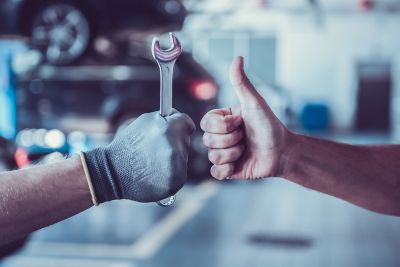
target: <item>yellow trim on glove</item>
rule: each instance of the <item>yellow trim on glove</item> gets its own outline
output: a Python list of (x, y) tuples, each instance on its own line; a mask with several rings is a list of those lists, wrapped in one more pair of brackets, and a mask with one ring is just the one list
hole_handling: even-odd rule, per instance
[(96, 206), (98, 206), (99, 205), (96, 197), (94, 189), (89, 171), (87, 165), (85, 157), (83, 153), (84, 152), (80, 152), (80, 156), (83, 168), (87, 181), (91, 196), (93, 205)]

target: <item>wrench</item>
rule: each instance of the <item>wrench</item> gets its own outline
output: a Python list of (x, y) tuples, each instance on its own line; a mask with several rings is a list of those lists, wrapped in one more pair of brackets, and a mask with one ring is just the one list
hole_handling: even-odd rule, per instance
[[(152, 54), (158, 65), (160, 70), (160, 115), (164, 117), (169, 116), (172, 112), (172, 92), (173, 70), (176, 61), (182, 52), (182, 47), (179, 41), (175, 35), (170, 31), (170, 38), (172, 42), (172, 46), (166, 50), (162, 50), (160, 46), (159, 41), (157, 37), (154, 38), (152, 44)], [(172, 205), (175, 200), (175, 196), (171, 196), (167, 198), (156, 202), (161, 206), (166, 207)]]

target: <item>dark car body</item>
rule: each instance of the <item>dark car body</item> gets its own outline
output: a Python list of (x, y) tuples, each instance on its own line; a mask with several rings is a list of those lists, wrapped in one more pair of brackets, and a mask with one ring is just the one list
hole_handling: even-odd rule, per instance
[(0, 3), (0, 16), (1, 20), (0, 27), (0, 34), (7, 35), (30, 35), (30, 26), (33, 21), (35, 14), (42, 8), (47, 5), (57, 3), (66, 3), (71, 4), (79, 8), (88, 18), (93, 27), (94, 34), (99, 35), (106, 34), (117, 29), (132, 27), (146, 29), (150, 27), (161, 27), (165, 25), (176, 25), (177, 29), (181, 27), (186, 16), (186, 11), (183, 5), (179, 1), (173, 0), (2, 0)]
[(0, 172), (15, 169), (17, 166), (14, 156), (16, 149), (13, 143), (10, 141), (0, 136)]
[(180, 30), (187, 14), (185, 8), (179, 0), (0, 0), (0, 35), (7, 36), (26, 36), (31, 47), (42, 52), (43, 61), (55, 65), (66, 65), (75, 63), (90, 51), (103, 52), (104, 45), (96, 45), (96, 40), (107, 40), (111, 42), (127, 39), (134, 33), (151, 32), (151, 31), (159, 33)]
[[(113, 135), (122, 124), (139, 116), (143, 113), (159, 110), (160, 79), (158, 67), (152, 60), (142, 57), (131, 58), (123, 65), (82, 65), (57, 67), (49, 65), (41, 66), (31, 74), (17, 77), (17, 122), (19, 130), (30, 129), (60, 129), (67, 137), (70, 132), (78, 131), (90, 135), (95, 135), (99, 133)], [(213, 77), (187, 53), (183, 53), (177, 61), (174, 72), (173, 107), (189, 115), (198, 126), (202, 117), (208, 110), (216, 108), (218, 87)], [(202, 138), (202, 131), (198, 128), (193, 138), (192, 164), (197, 165), (190, 169), (198, 176), (208, 174), (207, 152), (201, 144)], [(55, 151), (49, 148), (32, 146), (28, 148), (31, 154)], [(69, 149), (68, 146), (63, 146), (57, 150), (64, 153)], [(206, 95), (211, 91), (212, 95)]]
[[(17, 82), (17, 96), (18, 124), (19, 128), (30, 128), (40, 126), (47, 128), (59, 128), (60, 118), (65, 116), (92, 117), (106, 118), (114, 127), (124, 117), (130, 114), (135, 114), (159, 110), (159, 73), (158, 66), (150, 59), (138, 57), (130, 61), (128, 65), (80, 65), (60, 67), (55, 67), (48, 65), (41, 66), (30, 74), (18, 77)], [(198, 122), (207, 110), (216, 105), (216, 98), (205, 100), (196, 99), (189, 90), (198, 82), (208, 82), (217, 86), (213, 77), (187, 53), (182, 53), (176, 64), (174, 72), (174, 92), (173, 101), (174, 107), (181, 111), (189, 113), (194, 120)]]

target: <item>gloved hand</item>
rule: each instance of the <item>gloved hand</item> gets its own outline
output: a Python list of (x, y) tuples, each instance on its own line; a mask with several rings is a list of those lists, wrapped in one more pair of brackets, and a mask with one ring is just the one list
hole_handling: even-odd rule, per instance
[(190, 135), (195, 131), (195, 125), (189, 116), (174, 110), (173, 114), (167, 117), (163, 117), (157, 112), (143, 114), (118, 134), (110, 145), (89, 151), (84, 154), (98, 203), (119, 199), (128, 199), (140, 202), (155, 202), (175, 194), (185, 184), (187, 177), (188, 150), (190, 145)]

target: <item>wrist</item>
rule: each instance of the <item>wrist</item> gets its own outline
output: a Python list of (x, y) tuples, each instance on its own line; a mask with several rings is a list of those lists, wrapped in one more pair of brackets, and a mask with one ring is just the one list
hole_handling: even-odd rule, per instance
[(93, 187), (94, 193), (99, 204), (109, 201), (122, 198), (122, 194), (120, 191), (119, 183), (116, 183), (113, 177), (116, 177), (115, 170), (109, 164), (111, 160), (107, 155), (107, 151), (103, 148), (95, 148), (95, 149), (82, 153), (85, 159), (86, 164)]
[(74, 156), (64, 162), (60, 162), (64, 168), (62, 173), (68, 174), (68, 177), (70, 177), (73, 185), (74, 185), (73, 190), (73, 194), (76, 199), (79, 200), (86, 205), (90, 206), (90, 202), (91, 196), (90, 191), (87, 185), (87, 182), (82, 163), (79, 156)]
[(299, 150), (299, 146), (302, 144), (301, 138), (302, 140), (301, 136), (288, 130), (286, 130), (284, 137), (283, 147), (282, 145), (281, 152), (279, 162), (278, 173), (277, 177), (286, 178), (284, 179), (290, 180), (294, 176), (293, 174), (296, 167), (295, 167), (298, 162), (296, 158)]

